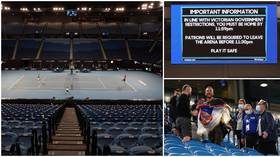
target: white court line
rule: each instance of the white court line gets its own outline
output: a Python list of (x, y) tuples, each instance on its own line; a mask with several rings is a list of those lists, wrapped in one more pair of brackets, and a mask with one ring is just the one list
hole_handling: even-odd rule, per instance
[[(132, 89), (135, 93), (137, 91), (134, 86), (133, 86), (129, 83), (127, 82), (129, 81), (124, 82), (131, 88), (132, 88)], [(124, 78), (120, 77), (118, 77), (122, 79)]]
[(142, 84), (144, 86), (148, 85), (141, 80), (138, 80), (138, 82)]
[(106, 89), (105, 85), (104, 84), (100, 79), (101, 78), (97, 77), (98, 81), (100, 82), (104, 89)]
[(8, 90), (12, 89), (16, 84), (24, 78), (24, 75), (23, 75), (15, 81), (11, 86), (9, 86)]
[(125, 83), (130, 87), (131, 87), (134, 92), (138, 91), (131, 85), (129, 85), (131, 84), (126, 81)]

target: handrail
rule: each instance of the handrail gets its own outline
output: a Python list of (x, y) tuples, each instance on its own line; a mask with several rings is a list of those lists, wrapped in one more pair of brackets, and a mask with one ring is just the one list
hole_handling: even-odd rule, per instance
[(45, 119), (43, 119), (42, 126), (42, 153), (43, 155), (47, 155), (48, 154), (47, 145), (47, 132), (46, 123)]
[(78, 120), (80, 124), (80, 127), (82, 131), (82, 135), (84, 136), (84, 140), (86, 143), (86, 155), (93, 155), (93, 151), (92, 149), (90, 153), (90, 147), (92, 144), (92, 138), (90, 134), (90, 122), (86, 116), (84, 114), (79, 107), (80, 106), (76, 106), (75, 109), (77, 114)]

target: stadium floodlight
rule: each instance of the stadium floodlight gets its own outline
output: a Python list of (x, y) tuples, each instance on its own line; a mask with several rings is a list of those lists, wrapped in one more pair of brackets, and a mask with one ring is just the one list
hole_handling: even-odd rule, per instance
[(41, 8), (33, 8), (33, 11), (37, 12), (41, 12)]
[(23, 7), (25, 8), (20, 8), (20, 11), (24, 12), (28, 12), (28, 8)]
[(109, 63), (113, 64), (115, 62), (113, 60)]
[(124, 12), (125, 10), (125, 8), (123, 7), (119, 7), (114, 10), (117, 12)]
[(53, 11), (64, 11), (64, 7), (53, 7)]
[(265, 88), (266, 87), (269, 85), (266, 83), (261, 83), (260, 86), (261, 87)]
[(145, 3), (143, 5), (142, 3), (141, 10), (147, 10), (148, 5), (149, 4)]
[(105, 8), (104, 11), (106, 12), (108, 12), (112, 9), (110, 8)]
[(5, 5), (4, 10), (9, 11), (10, 9), (10, 7), (6, 6)]

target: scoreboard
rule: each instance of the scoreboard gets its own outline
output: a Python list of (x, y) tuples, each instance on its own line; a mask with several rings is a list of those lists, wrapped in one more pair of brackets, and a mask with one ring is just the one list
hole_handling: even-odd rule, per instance
[(195, 4), (193, 5), (171, 5), (171, 63), (174, 64), (273, 64), (277, 63), (277, 6), (272, 4), (223, 4)]

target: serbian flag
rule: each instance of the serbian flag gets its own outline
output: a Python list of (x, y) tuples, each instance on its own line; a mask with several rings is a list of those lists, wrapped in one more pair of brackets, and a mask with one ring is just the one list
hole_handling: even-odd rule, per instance
[(198, 105), (199, 112), (198, 115), (198, 125), (197, 134), (200, 136), (205, 135), (207, 136), (209, 132), (210, 131), (221, 122), (227, 124), (230, 120), (230, 112), (228, 106), (222, 101), (218, 100), (214, 100), (204, 104)]

